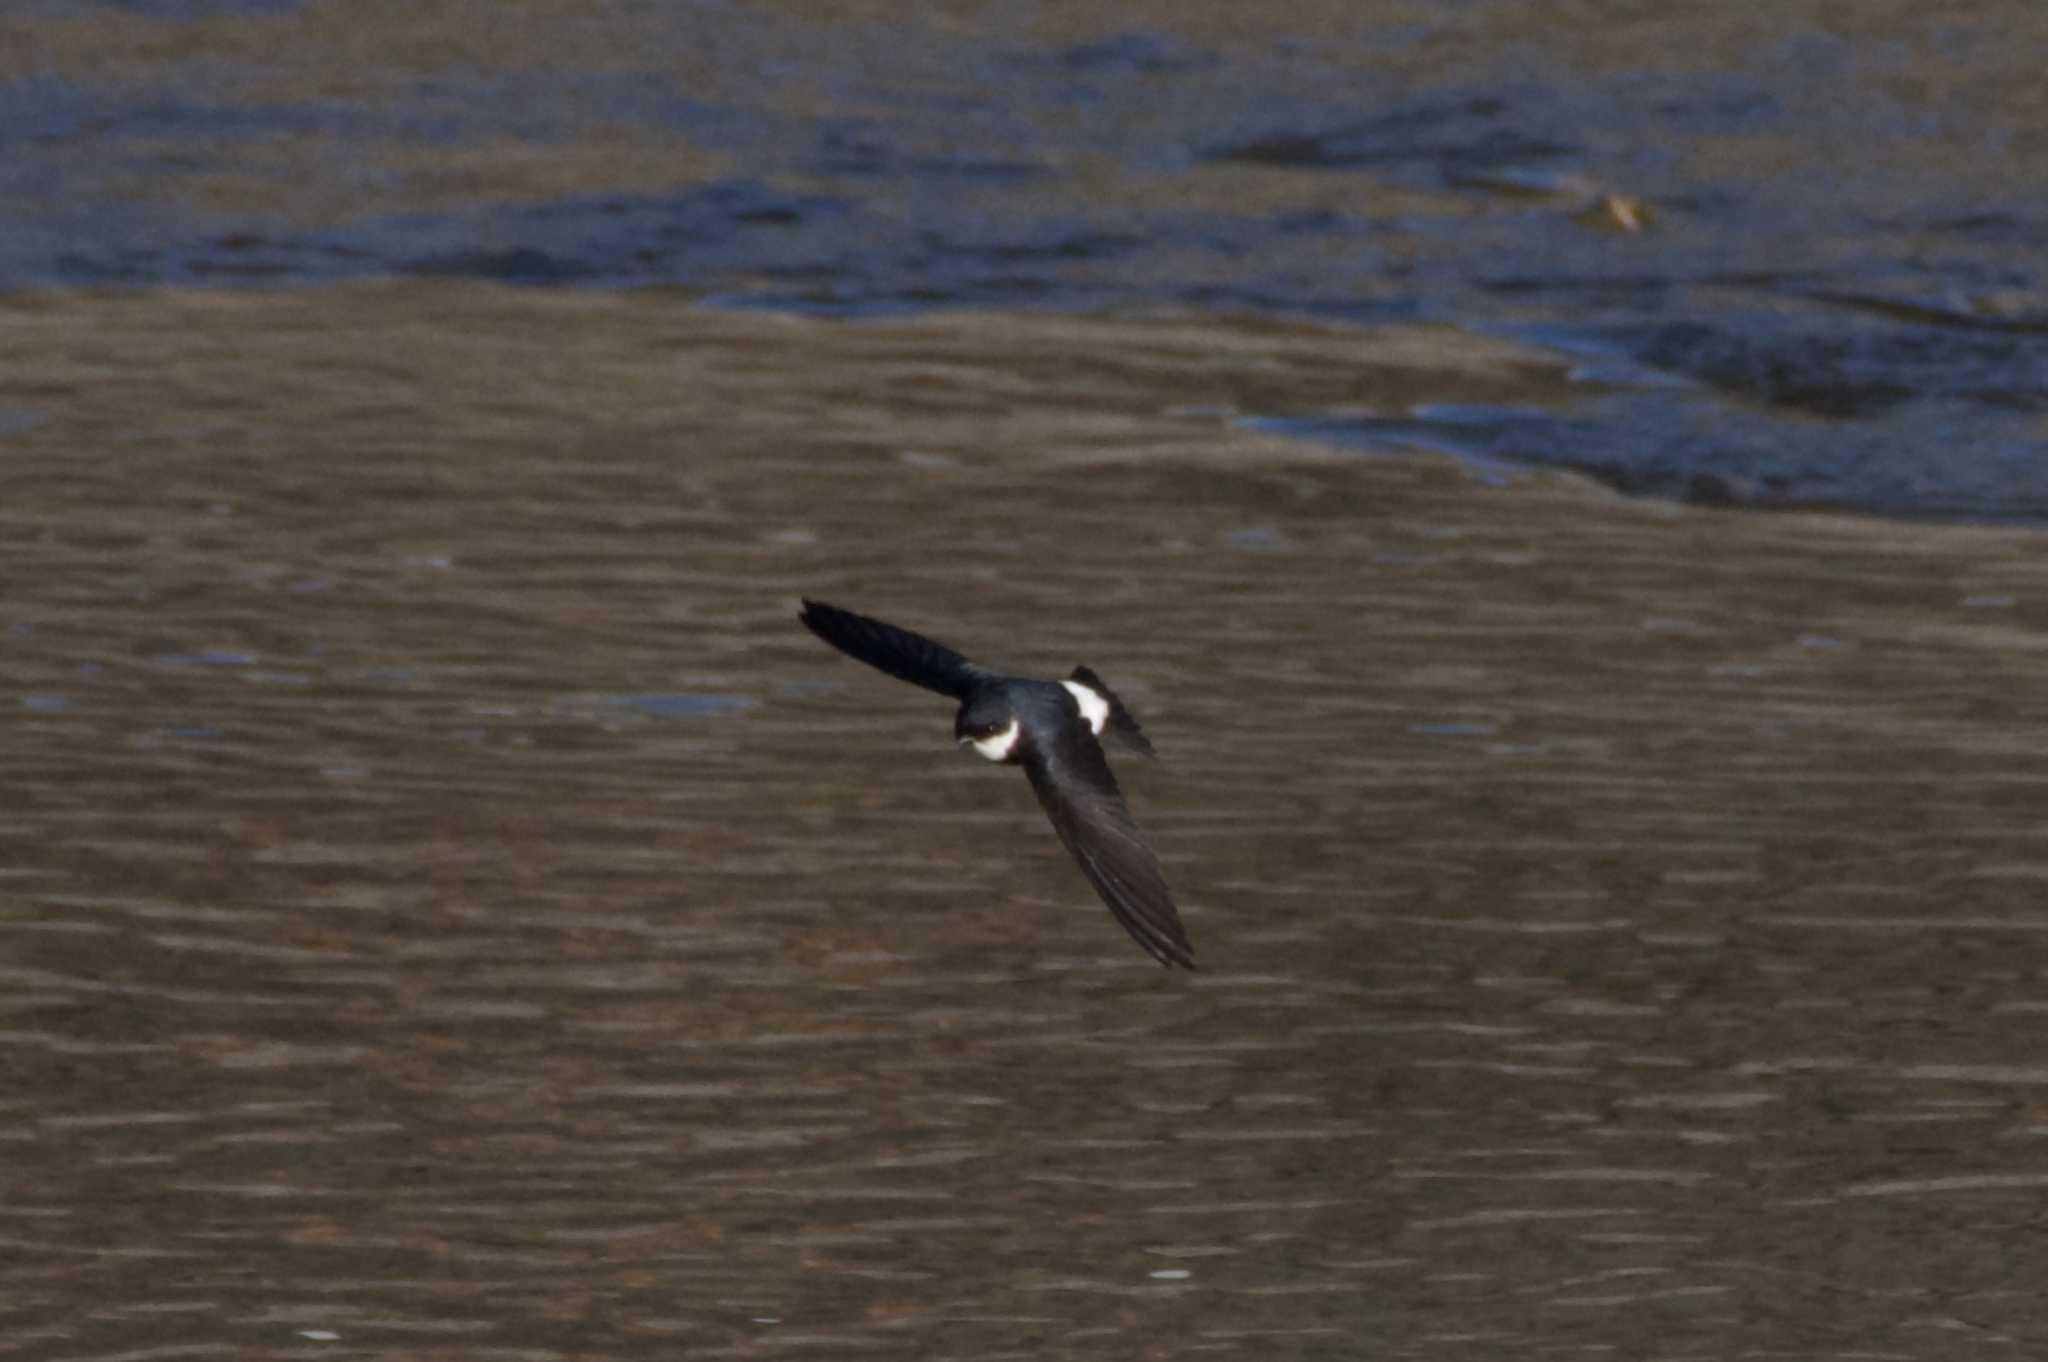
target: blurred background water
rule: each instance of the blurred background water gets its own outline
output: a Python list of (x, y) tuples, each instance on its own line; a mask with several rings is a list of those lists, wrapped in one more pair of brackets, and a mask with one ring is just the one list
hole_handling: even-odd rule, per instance
[[(2027, 5), (1587, 8), (1493, 3), (927, 7), (33, 2), (0, 18), (0, 1357), (1290, 1357), (2028, 1358), (2048, 1347), (2043, 932), (2044, 384), (2042, 15)], [(1021, 671), (1097, 667), (1142, 716), (1162, 759), (1118, 768), (1180, 894), (1203, 973), (1164, 975), (1123, 939), (1014, 777), (953, 752), (947, 707), (837, 658), (793, 621), (804, 593), (874, 612)]]
[(2040, 518), (2048, 502), (2039, 453), (2048, 406), (2048, 148), (2038, 67), (2048, 16), (2007, 0), (1939, 8), (1643, 6), (1623, 14), (1555, 4), (1443, 3), (1224, 5), (807, 7), (801, 5), (160, 3), (39, 5), (12, 26), (0, 103), (0, 285), (302, 285), (368, 277), (456, 276), (530, 285), (672, 285), (717, 302), (849, 317), (937, 307), (1080, 310), (1185, 309), (1208, 315), (1432, 322), (1539, 346), (1573, 374), (1570, 387), (1529, 403), (1368, 408), (1342, 403), (1251, 411), (1246, 417), (1359, 448), (1415, 446), (1584, 469), (1638, 492), (1767, 505), (1830, 503), (1902, 514)]

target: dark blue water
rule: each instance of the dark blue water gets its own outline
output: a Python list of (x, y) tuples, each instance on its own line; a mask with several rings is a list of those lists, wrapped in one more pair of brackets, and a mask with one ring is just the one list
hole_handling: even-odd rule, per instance
[(1436, 323), (1517, 338), (1575, 368), (1583, 398), (1557, 409), (1248, 412), (1262, 425), (1376, 450), (1417, 446), (1588, 470), (1630, 491), (1754, 506), (1831, 505), (1903, 515), (2033, 520), (2048, 514), (2048, 127), (2037, 94), (2048, 21), (2020, 3), (1870, 17), (1848, 32), (1820, 5), (1594, 26), (1543, 6), (1420, 4), (1346, 14), (1266, 6), (1256, 30), (1199, 12), (1131, 10), (1115, 23), (1063, 11), (866, 23), (773, 6), (580, 7), (503, 22), (453, 6), (361, 29), (341, 6), (153, 2), (39, 5), (0, 96), (0, 287), (304, 286), (369, 277), (458, 276), (535, 286), (674, 287), (715, 303), (857, 317), (920, 308), (1143, 310)]

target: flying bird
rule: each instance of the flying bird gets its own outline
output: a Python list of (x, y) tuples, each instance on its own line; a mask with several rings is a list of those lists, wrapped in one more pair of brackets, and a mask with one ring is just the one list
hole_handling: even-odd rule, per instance
[(799, 618), (813, 633), (838, 650), (896, 678), (960, 701), (954, 724), (957, 743), (996, 763), (1020, 765), (1059, 837), (1118, 921), (1140, 946), (1163, 964), (1195, 969), (1194, 955), (1156, 856), (1144, 840), (1109, 767), (1100, 740), (1105, 738), (1145, 757), (1154, 751), (1132, 714), (1092, 670), (1078, 666), (1066, 680), (1050, 681), (1004, 675), (979, 666), (934, 640), (872, 618), (806, 599)]

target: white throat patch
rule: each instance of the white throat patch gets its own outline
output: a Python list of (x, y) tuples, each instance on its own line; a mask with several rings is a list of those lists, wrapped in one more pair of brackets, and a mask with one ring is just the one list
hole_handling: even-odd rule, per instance
[(1089, 725), (1093, 733), (1099, 736), (1104, 730), (1110, 711), (1109, 703), (1106, 697), (1086, 685), (1070, 680), (1065, 680), (1060, 683), (1072, 694), (1084, 719)]
[(972, 740), (971, 745), (982, 756), (992, 761), (1003, 761), (1010, 755), (1020, 736), (1019, 722), (1013, 718), (1003, 730), (987, 738)]

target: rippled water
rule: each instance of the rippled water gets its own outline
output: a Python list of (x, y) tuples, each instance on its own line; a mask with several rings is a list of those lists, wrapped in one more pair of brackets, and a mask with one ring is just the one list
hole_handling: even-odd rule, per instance
[[(412, 284), (329, 291), (20, 299), (0, 310), (0, 372), (17, 422), (0, 475), (0, 701), (10, 707), (0, 779), (0, 1103), (0, 1336), (18, 1357), (1801, 1357), (2024, 1357), (2048, 1338), (2037, 1218), (2048, 1178), (2040, 825), (2048, 568), (2028, 533), (1632, 503), (1582, 481), (1423, 459), (1366, 459), (1247, 427), (1230, 409), (1351, 392), (1513, 399), (1566, 381), (1543, 353), (1445, 328), (960, 314), (851, 324), (695, 308), (675, 297)], [(953, 750), (945, 705), (834, 656), (793, 621), (800, 592), (870, 609), (1017, 668), (1097, 667), (1141, 713), (1163, 759), (1120, 769), (1179, 891), (1205, 972), (1168, 975), (1132, 948), (1061, 852), (1020, 780)]]
[(1417, 448), (1584, 470), (1628, 490), (1715, 504), (1857, 507), (1897, 515), (2039, 522), (2048, 512), (2048, 221), (2036, 190), (2048, 135), (2039, 91), (2048, 9), (2012, 0), (1929, 6), (1660, 6), (1592, 19), (1582, 6), (1510, 1), (1271, 5), (1081, 4), (863, 9), (786, 5), (523, 5), (512, 16), (449, 0), (377, 8), (271, 0), (42, 1), (0, 30), (0, 287), (300, 286), (364, 278), (460, 277), (538, 286), (667, 286), (730, 304), (862, 317), (933, 307), (1115, 311), (1169, 307), (1210, 315), (1438, 324), (1539, 348), (1577, 379), (1539, 401), (1363, 402), (1348, 394), (1247, 410), (1270, 429), (1376, 451)]
[[(30, 1359), (819, 1357), (2026, 1358), (2048, 1350), (2039, 1208), (2048, 1177), (2042, 741), (2048, 564), (2029, 525), (2046, 497), (2038, 9), (1707, 8), (1601, 21), (1549, 5), (1165, 6), (825, 12), (792, 6), (345, 6), (278, 0), (39, 1), (0, 26), (0, 1075), (0, 1356)], [(1085, 661), (1133, 703), (1162, 755), (1118, 770), (1177, 887), (1204, 972), (1163, 973), (1127, 941), (1061, 850), (1021, 780), (953, 750), (949, 707), (833, 655), (794, 622), (805, 593), (919, 626), (991, 663), (1058, 675)], [(1899, 520), (1737, 508), (1878, 508)]]

